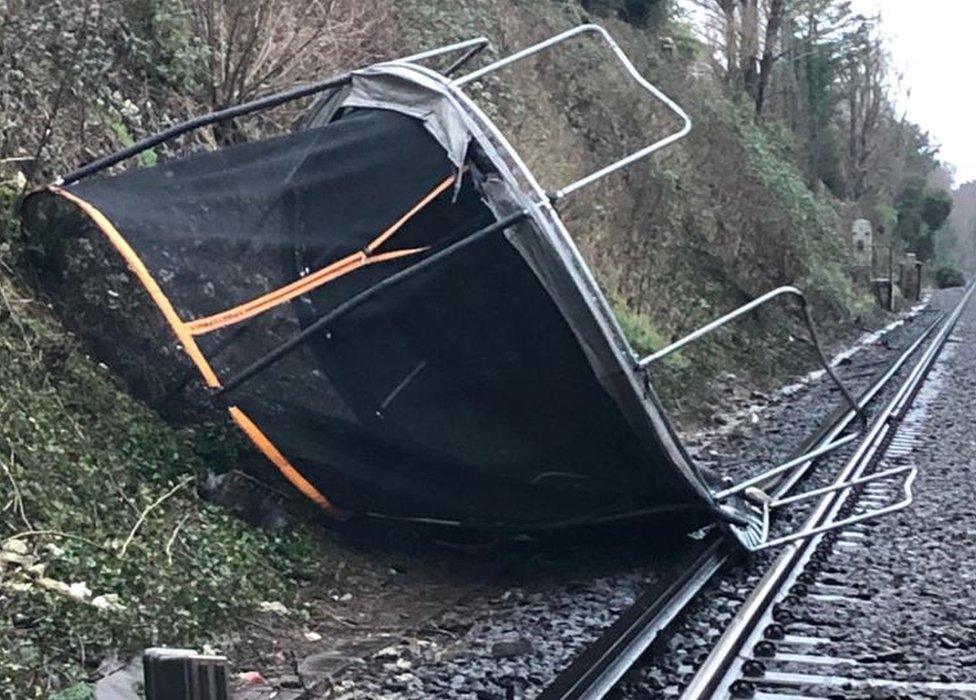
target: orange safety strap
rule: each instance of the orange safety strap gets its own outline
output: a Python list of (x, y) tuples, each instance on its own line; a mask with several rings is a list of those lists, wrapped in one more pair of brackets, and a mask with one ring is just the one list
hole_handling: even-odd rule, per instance
[(91, 204), (64, 188), (51, 186), (49, 190), (74, 203), (87, 214), (122, 256), (131, 270), (146, 289), (163, 314), (187, 354), (197, 367), (209, 387), (215, 388), (219, 386), (219, 380), (198, 346), (192, 335), (139, 256), (103, 213)]
[[(49, 191), (70, 201), (86, 213), (126, 261), (129, 268), (147, 291), (160, 310), (187, 354), (195, 364), (209, 387), (220, 388), (219, 379), (200, 349), (188, 328), (138, 255), (106, 216), (93, 205), (64, 188), (49, 185)], [(234, 421), (259, 449), (297, 489), (336, 519), (343, 519), (347, 516), (301, 474), (264, 434), (250, 418), (235, 406), (228, 409)]]
[(292, 299), (305, 294), (326, 283), (364, 266), (416, 254), (428, 249), (425, 247), (392, 251), (370, 256), (361, 251), (346, 257), (274, 291), (245, 303), (214, 315), (197, 319), (187, 324), (188, 331), (194, 335), (201, 335), (245, 320), (260, 314)]
[(452, 174), (446, 178), (397, 221), (366, 246), (365, 251), (368, 255), (372, 253), (392, 236), (420, 211), (447, 189), (455, 182), (456, 176)]
[(243, 430), (259, 449), (299, 491), (322, 508), (338, 519), (345, 519), (345, 514), (331, 503), (327, 497), (323, 494), (296, 469), (245, 413), (235, 406), (229, 408), (230, 414), (237, 425)]
[(347, 256), (289, 284), (234, 307), (210, 316), (200, 318), (187, 323), (187, 330), (194, 335), (201, 335), (251, 318), (315, 289), (324, 284), (364, 266), (416, 254), (425, 251), (427, 247), (399, 250), (373, 255), (374, 251), (392, 236), (420, 211), (451, 186), (457, 177), (452, 175), (447, 177), (405, 214), (372, 241), (362, 250)]

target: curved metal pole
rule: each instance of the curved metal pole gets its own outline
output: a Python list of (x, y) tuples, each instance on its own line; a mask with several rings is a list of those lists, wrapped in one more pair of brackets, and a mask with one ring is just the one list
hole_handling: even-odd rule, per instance
[(692, 121), (689, 115), (673, 100), (643, 77), (614, 39), (602, 26), (595, 24), (584, 24), (517, 52), (486, 66), (471, 72), (453, 81), (454, 85), (459, 87), (479, 79), (499, 69), (524, 59), (582, 34), (593, 33), (601, 37), (622, 64), (625, 73), (682, 120), (683, 125), (680, 130), (553, 192), (550, 196), (554, 202), (600, 179), (613, 172), (644, 158), (684, 137), (691, 131)]
[(641, 359), (638, 363), (640, 367), (645, 367), (671, 354), (706, 335), (710, 334), (725, 324), (746, 314), (777, 297), (783, 295), (793, 295), (799, 298), (805, 307), (806, 303), (804, 295), (800, 290), (792, 286), (782, 286), (771, 291), (700, 328), (672, 344), (665, 347)]
[[(855, 400), (834, 369), (824, 352), (805, 296), (798, 288), (791, 286), (782, 286), (769, 292), (700, 328), (677, 341), (638, 361), (638, 366), (645, 369), (651, 364), (681, 349), (691, 343), (713, 332), (722, 326), (754, 310), (758, 307), (780, 296), (789, 295), (796, 297), (800, 304), (804, 321), (821, 364), (827, 374), (839, 390), (850, 407), (854, 412), (861, 426), (860, 432), (867, 429), (868, 422), (867, 417), (859, 403)], [(840, 447), (843, 443), (837, 442), (834, 447)]]
[[(209, 125), (271, 108), (346, 84), (351, 80), (352, 74), (346, 73), (341, 75), (313, 83), (300, 85), (287, 90), (189, 119), (169, 127), (116, 152), (97, 159), (66, 175), (56, 179), (54, 184), (62, 186), (71, 184), (181, 135)], [(448, 69), (448, 74), (454, 70), (490, 44), (489, 40), (482, 36), (397, 59), (400, 62), (413, 62), (465, 49), (470, 50)]]

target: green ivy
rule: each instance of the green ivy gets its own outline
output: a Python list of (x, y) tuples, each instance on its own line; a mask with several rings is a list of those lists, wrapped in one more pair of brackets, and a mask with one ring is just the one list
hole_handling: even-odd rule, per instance
[[(125, 147), (132, 146), (136, 141), (124, 123), (120, 122), (113, 122), (111, 127), (121, 145)], [(139, 166), (143, 168), (155, 166), (158, 161), (158, 157), (155, 151), (151, 148), (141, 152), (136, 156), (136, 160)]]
[[(152, 644), (200, 647), (241, 626), (263, 600), (279, 600), (290, 608), (296, 604), (299, 586), (316, 575), (327, 558), (311, 528), (299, 527), (288, 532), (258, 531), (222, 508), (198, 499), (194, 485), (206, 466), (195, 445), (211, 431), (177, 431), (127, 395), (110, 373), (92, 362), (50, 317), (44, 304), (28, 300), (0, 313), (0, 425), (1, 501), (9, 507), (0, 512), (0, 542), (30, 529), (45, 533), (22, 538), (48, 578), (69, 584), (83, 582), (94, 594), (117, 594), (120, 608), (103, 611), (32, 583), (24, 591), (0, 586), (0, 697), (45, 698), (62, 689), (62, 697), (73, 697), (71, 687), (89, 676), (80, 659), (99, 659), (115, 649), (127, 654)], [(4, 299), (26, 299), (1, 273), (0, 286)], [(31, 583), (32, 577), (7, 570), (5, 581)], [(141, 513), (149, 508), (143, 523), (122, 551)], [(17, 484), (17, 505), (10, 505), (11, 484)]]

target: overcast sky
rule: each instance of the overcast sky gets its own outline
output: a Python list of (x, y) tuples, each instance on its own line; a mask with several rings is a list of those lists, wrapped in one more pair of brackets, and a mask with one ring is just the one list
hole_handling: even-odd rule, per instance
[[(976, 85), (973, 76), (976, 65), (976, 0), (851, 0), (855, 11), (871, 15), (881, 15), (882, 31), (887, 39), (895, 67), (902, 80), (896, 102), (912, 121), (920, 125), (941, 147), (940, 158), (956, 169), (956, 185), (976, 179)], [(679, 0), (679, 4), (696, 16), (691, 0)]]
[(895, 67), (903, 76), (904, 88), (911, 93), (899, 97), (899, 103), (907, 112), (908, 118), (929, 132), (935, 141), (941, 145), (941, 159), (956, 167), (956, 184), (976, 179), (976, 82), (972, 79), (976, 66), (976, 2), (969, 0), (853, 0), (852, 4), (857, 11), (881, 15), (883, 33), (888, 38)]

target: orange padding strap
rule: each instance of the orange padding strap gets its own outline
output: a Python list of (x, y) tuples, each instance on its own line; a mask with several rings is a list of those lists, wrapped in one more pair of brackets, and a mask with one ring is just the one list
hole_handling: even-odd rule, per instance
[(215, 388), (220, 385), (216, 374), (202, 353), (187, 326), (180, 318), (174, 308), (134, 249), (128, 243), (104, 214), (91, 204), (64, 188), (51, 186), (50, 190), (75, 204), (87, 214), (122, 256), (130, 269), (146, 289), (168, 322), (187, 354), (197, 367), (209, 387)]
[[(166, 319), (184, 350), (197, 367), (209, 387), (216, 388), (220, 386), (219, 379), (196, 343), (186, 324), (182, 320), (139, 256), (103, 213), (86, 201), (64, 188), (50, 186), (49, 190), (75, 204), (86, 213), (122, 256), (130, 269), (148, 292)], [(298, 490), (321, 507), (330, 515), (338, 519), (344, 519), (346, 514), (330, 502), (328, 498), (306, 479), (271, 442), (249, 417), (236, 407), (230, 407), (229, 411), (232, 418), (258, 448)]]
[(295, 469), (287, 459), (264, 434), (250, 418), (237, 407), (230, 407), (229, 413), (237, 424), (248, 436), (260, 450), (298, 490), (337, 519), (342, 519), (346, 516), (341, 510), (337, 508), (313, 485), (299, 472)]
[(398, 250), (380, 254), (373, 253), (420, 211), (456, 182), (452, 174), (439, 184), (404, 215), (372, 241), (362, 250), (347, 256), (289, 284), (237, 306), (210, 316), (200, 318), (188, 323), (187, 328), (192, 335), (201, 335), (249, 319), (315, 289), (324, 284), (366, 265), (382, 262), (416, 254), (425, 251), (427, 247)]
[(368, 256), (363, 251), (346, 257), (274, 291), (245, 303), (214, 315), (197, 319), (187, 324), (187, 328), (192, 335), (201, 335), (249, 319), (294, 298), (305, 294), (326, 283), (366, 265), (382, 262), (419, 253), (427, 249), (423, 247), (393, 251), (381, 254)]

